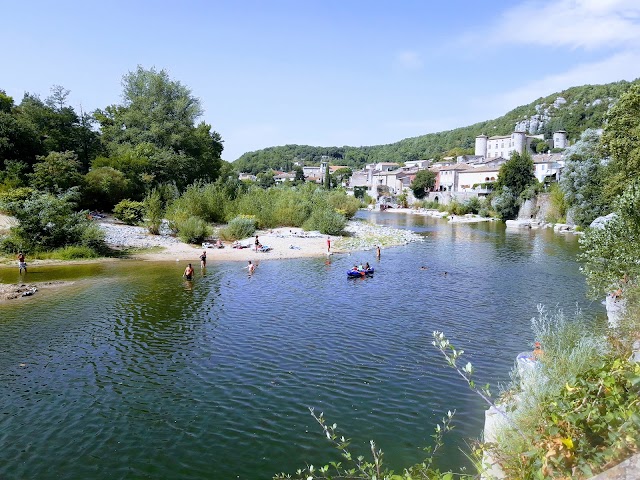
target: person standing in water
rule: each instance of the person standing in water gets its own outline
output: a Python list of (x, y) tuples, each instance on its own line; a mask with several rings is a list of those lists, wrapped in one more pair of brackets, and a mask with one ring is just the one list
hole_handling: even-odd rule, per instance
[(255, 264), (253, 264), (249, 259), (247, 267), (249, 274), (250, 274), (254, 273), (255, 269)]
[(187, 267), (186, 267), (183, 275), (187, 281), (188, 279), (189, 281), (193, 279), (194, 270), (192, 266), (193, 265), (189, 263)]
[(200, 257), (201, 263), (201, 268), (203, 268), (203, 270), (206, 266), (206, 251), (203, 251)]
[(331, 245), (331, 240), (330, 236), (327, 236), (326, 242), (327, 244), (327, 253), (330, 253)]
[(19, 273), (22, 274), (22, 270), (24, 269), (25, 274), (27, 271), (27, 266), (25, 261), (25, 257), (23, 253), (21, 252), (20, 251), (17, 257), (19, 266)]
[(381, 250), (379, 245), (377, 245), (376, 248), (376, 257), (379, 259), (381, 255)]

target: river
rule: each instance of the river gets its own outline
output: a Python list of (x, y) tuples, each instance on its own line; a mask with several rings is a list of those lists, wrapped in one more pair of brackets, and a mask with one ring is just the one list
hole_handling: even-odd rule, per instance
[[(352, 452), (367, 455), (370, 438), (385, 452), (385, 462), (396, 470), (422, 459), (438, 419), (455, 408), (454, 431), (445, 437), (446, 445), (438, 458), (443, 468), (465, 464), (465, 441), (481, 436), (484, 406), (431, 345), (432, 330), (442, 330), (476, 367), (479, 383), (507, 383), (515, 356), (533, 345), (530, 321), (540, 303), (569, 312), (581, 307), (588, 322), (603, 314), (602, 305), (586, 300), (584, 282), (575, 260), (577, 237), (545, 231), (509, 232), (501, 223), (459, 224), (418, 216), (389, 213), (360, 213), (365, 218), (380, 224), (415, 230), (425, 241), (383, 250), (379, 261), (371, 251), (324, 258), (261, 262), (252, 277), (236, 262), (212, 263), (189, 284), (180, 278), (185, 264), (124, 261), (79, 265), (30, 267), (27, 281), (74, 280), (73, 285), (0, 305), (0, 478), (116, 479), (120, 478), (189, 479), (268, 479), (278, 472), (340, 460), (307, 410), (312, 406), (352, 440)], [(377, 270), (373, 278), (347, 279), (345, 272), (353, 263), (367, 261)], [(0, 282), (17, 282), (17, 268), (1, 268)]]

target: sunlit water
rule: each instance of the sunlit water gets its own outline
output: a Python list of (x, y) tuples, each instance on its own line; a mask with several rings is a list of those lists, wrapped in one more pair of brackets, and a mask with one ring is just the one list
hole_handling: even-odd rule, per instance
[[(352, 440), (353, 453), (366, 455), (370, 438), (385, 451), (385, 461), (396, 470), (421, 460), (436, 421), (450, 409), (456, 409), (455, 426), (439, 459), (444, 468), (468, 463), (459, 449), (482, 432), (484, 404), (470, 392), (430, 343), (432, 330), (443, 330), (476, 366), (479, 382), (506, 383), (516, 355), (533, 344), (530, 323), (539, 303), (573, 312), (578, 304), (590, 321), (603, 307), (585, 300), (584, 281), (576, 265), (577, 239), (546, 231), (506, 232), (501, 224), (452, 225), (440, 220), (388, 213), (368, 216), (375, 222), (415, 230), (425, 241), (382, 251), (380, 261), (370, 252), (324, 258), (261, 262), (251, 278), (238, 262), (213, 263), (189, 285), (181, 277), (184, 264), (125, 261), (92, 265), (31, 267), (26, 281), (75, 280), (74, 285), (0, 305), (0, 478), (115, 479), (119, 478), (268, 479), (275, 473), (339, 459), (308, 412), (308, 406), (322, 412)], [(377, 269), (374, 278), (347, 279), (345, 272), (356, 261), (369, 262)], [(17, 282), (17, 268), (0, 269), (1, 282)]]

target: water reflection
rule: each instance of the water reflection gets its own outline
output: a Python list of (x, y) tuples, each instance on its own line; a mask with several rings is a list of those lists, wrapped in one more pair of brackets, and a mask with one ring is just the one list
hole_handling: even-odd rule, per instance
[[(458, 409), (458, 420), (443, 457), (446, 466), (466, 461), (457, 448), (481, 433), (483, 404), (444, 366), (439, 354), (430, 345), (432, 330), (443, 330), (477, 367), (480, 382), (506, 382), (514, 357), (531, 342), (529, 322), (538, 303), (561, 306), (571, 312), (577, 303), (588, 308), (584, 295), (584, 282), (574, 261), (576, 244), (547, 232), (507, 233), (499, 224), (455, 225), (421, 216), (374, 214), (371, 219), (388, 225), (401, 224), (423, 235), (424, 242), (388, 249), (376, 260), (375, 251), (278, 262), (263, 261), (252, 277), (240, 263), (210, 263), (186, 289), (180, 265), (133, 262), (73, 267), (41, 267), (41, 275), (48, 279), (74, 279), (78, 284), (52, 295), (0, 306), (0, 396), (5, 399), (0, 420), (4, 448), (0, 453), (0, 476), (12, 478), (123, 478), (128, 476), (162, 478), (271, 478), (272, 473), (334, 458), (333, 454), (306, 411), (309, 405), (321, 410), (365, 451), (369, 439), (376, 439), (392, 469), (420, 460), (438, 418), (449, 409)], [(344, 272), (360, 260), (376, 266), (375, 276), (350, 282)], [(15, 277), (15, 270), (0, 269), (0, 276)]]

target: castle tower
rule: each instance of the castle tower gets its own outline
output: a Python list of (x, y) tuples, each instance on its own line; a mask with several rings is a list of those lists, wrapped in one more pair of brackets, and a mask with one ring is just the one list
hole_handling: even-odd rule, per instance
[(563, 130), (560, 130), (553, 133), (553, 148), (558, 148), (563, 149), (567, 147), (567, 132)]
[(475, 156), (482, 156), (486, 158), (487, 154), (487, 143), (488, 137), (485, 135), (480, 135), (475, 138)]
[(518, 154), (522, 154), (525, 150), (527, 140), (526, 137), (526, 132), (513, 132), (512, 136), (513, 142), (513, 148)]
[(320, 171), (321, 183), (324, 184), (326, 175), (327, 167), (329, 162), (325, 159), (322, 159), (320, 165)]

